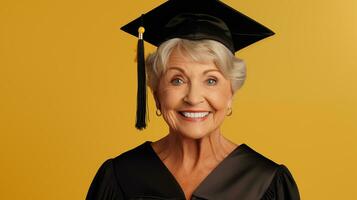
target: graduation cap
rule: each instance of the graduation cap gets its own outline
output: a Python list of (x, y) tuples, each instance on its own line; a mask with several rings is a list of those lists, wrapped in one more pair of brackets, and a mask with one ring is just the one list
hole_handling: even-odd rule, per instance
[(198, 40), (209, 39), (217, 41), (226, 46), (233, 54), (237, 51), (249, 45), (274, 34), (270, 29), (232, 8), (218, 0), (169, 0), (164, 3), (139, 17), (120, 29), (138, 38), (137, 57), (138, 88), (137, 95), (137, 102), (136, 123), (135, 127), (140, 130), (146, 128), (146, 103), (147, 105), (146, 81), (143, 40), (155, 46), (157, 46), (166, 41), (173, 38), (180, 38), (192, 40)]

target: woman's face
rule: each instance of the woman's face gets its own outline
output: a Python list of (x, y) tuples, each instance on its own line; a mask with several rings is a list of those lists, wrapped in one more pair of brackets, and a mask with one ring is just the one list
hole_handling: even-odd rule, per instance
[(157, 106), (161, 109), (162, 114), (170, 129), (170, 132), (178, 133), (185, 137), (195, 139), (201, 138), (215, 131), (218, 131), (227, 114), (227, 110), (231, 105), (232, 101), (231, 82), (224, 77), (216, 66), (213, 61), (202, 63), (198, 63), (183, 55), (175, 49), (171, 54), (167, 64), (166, 72), (163, 73), (159, 81), (158, 89), (154, 94)]

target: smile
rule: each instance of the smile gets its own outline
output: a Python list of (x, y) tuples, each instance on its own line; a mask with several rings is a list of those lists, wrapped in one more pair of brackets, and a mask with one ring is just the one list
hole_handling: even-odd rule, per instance
[(200, 121), (205, 120), (210, 113), (211, 112), (205, 111), (207, 112), (190, 112), (180, 111), (179, 114), (185, 119), (189, 121)]
[(192, 118), (201, 118), (206, 116), (210, 113), (208, 112), (181, 112), (179, 113), (185, 117)]

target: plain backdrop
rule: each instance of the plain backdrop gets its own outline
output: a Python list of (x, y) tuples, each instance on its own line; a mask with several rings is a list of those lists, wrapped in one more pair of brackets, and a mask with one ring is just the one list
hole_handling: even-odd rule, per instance
[[(137, 39), (119, 30), (121, 26), (164, 2), (163, 0), (105, 0), (101, 1), (85, 0), (16, 0), (0, 0), (0, 199), (24, 200), (84, 199), (93, 178), (100, 165), (107, 159), (118, 155), (141, 144), (146, 140), (155, 141), (166, 135), (168, 130), (165, 121), (155, 115), (155, 106), (151, 93), (149, 93), (149, 105), (150, 121), (147, 129), (141, 132), (134, 129), (136, 104), (136, 72), (135, 53)], [(236, 53), (237, 57), (244, 59), (247, 65), (247, 79), (242, 89), (236, 94), (233, 106), (233, 115), (227, 118), (222, 128), (222, 134), (237, 144), (245, 143), (275, 162), (284, 164), (289, 168), (299, 187), (302, 199), (313, 200), (357, 199), (357, 76), (357, 1), (353, 0), (248, 0), (224, 0), (225, 3), (272, 29), (277, 34)], [(146, 54), (156, 49), (146, 43)]]

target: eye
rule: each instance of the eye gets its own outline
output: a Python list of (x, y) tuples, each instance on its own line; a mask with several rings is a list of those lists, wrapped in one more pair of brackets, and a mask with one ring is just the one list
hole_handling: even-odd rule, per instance
[(172, 80), (171, 79), (171, 83), (174, 85), (181, 85), (179, 84), (183, 83), (183, 79), (182, 81), (180, 78), (176, 78)]
[(211, 78), (207, 80), (208, 85), (216, 85), (217, 84), (217, 80), (215, 79)]

